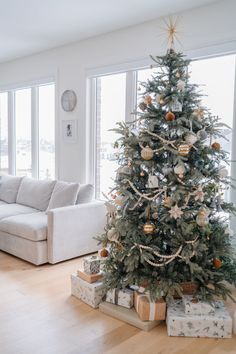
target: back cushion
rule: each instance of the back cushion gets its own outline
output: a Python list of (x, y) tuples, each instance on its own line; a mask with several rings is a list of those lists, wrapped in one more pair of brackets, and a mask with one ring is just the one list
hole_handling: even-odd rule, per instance
[(93, 197), (94, 191), (94, 186), (91, 184), (80, 184), (80, 189), (78, 194), (78, 198), (77, 199), (76, 204), (92, 202), (91, 201)]
[(0, 200), (4, 201), (8, 203), (15, 203), (16, 201), (17, 195), (19, 188), (20, 185), (23, 178), (24, 177), (19, 177), (7, 175), (2, 175), (0, 181)]
[(80, 185), (76, 183), (69, 183), (61, 181), (57, 181), (53, 190), (50, 201), (49, 200), (48, 210), (52, 209), (66, 206), (75, 205), (77, 198), (79, 190)]
[(32, 178), (26, 177), (22, 180), (17, 196), (16, 202), (39, 210), (44, 211), (47, 209), (55, 183), (57, 183), (55, 181), (47, 180), (37, 180)]

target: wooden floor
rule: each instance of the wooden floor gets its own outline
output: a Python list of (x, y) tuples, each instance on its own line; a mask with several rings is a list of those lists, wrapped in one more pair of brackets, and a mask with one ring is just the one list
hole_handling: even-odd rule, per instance
[[(70, 295), (70, 273), (76, 270), (81, 259), (64, 262), (57, 265), (46, 265), (37, 267), (4, 253), (0, 251), (0, 354), (88, 354), (92, 353), (133, 354), (137, 353), (148, 354), (229, 354), (236, 354), (236, 335), (231, 339), (201, 339), (167, 337), (166, 328), (164, 324), (147, 333), (107, 316), (92, 308)], [(236, 305), (228, 304), (231, 310)]]

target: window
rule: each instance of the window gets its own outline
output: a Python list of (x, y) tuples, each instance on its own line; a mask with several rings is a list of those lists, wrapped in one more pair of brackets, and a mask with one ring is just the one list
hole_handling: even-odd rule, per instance
[(55, 83), (49, 83), (41, 85), (21, 88), (0, 93), (0, 128), (1, 148), (0, 173), (12, 173), (21, 176), (30, 176), (41, 179), (48, 178), (55, 178)]
[[(97, 198), (103, 198), (102, 193), (106, 194), (113, 185), (113, 180), (115, 177), (115, 171), (118, 167), (112, 146), (118, 136), (108, 130), (114, 128), (117, 121), (126, 121), (130, 120), (129, 113), (134, 111), (143, 93), (143, 89), (139, 82), (144, 82), (152, 76), (158, 69), (143, 68), (145, 69), (133, 70), (121, 73), (97, 77), (91, 79), (95, 82), (93, 99), (91, 100), (96, 101), (94, 112), (94, 116), (96, 123), (96, 143), (95, 156), (93, 166), (95, 170), (94, 175), (94, 180)], [(203, 105), (210, 109), (213, 115), (218, 115), (227, 124), (231, 127), (233, 126), (233, 119), (235, 64), (236, 55), (230, 55), (192, 61), (190, 68), (191, 76), (190, 81), (199, 85), (204, 95), (203, 100)], [(221, 144), (223, 148), (229, 152), (232, 150), (231, 145), (232, 135), (230, 129), (225, 128), (224, 134), (230, 141), (222, 139)]]

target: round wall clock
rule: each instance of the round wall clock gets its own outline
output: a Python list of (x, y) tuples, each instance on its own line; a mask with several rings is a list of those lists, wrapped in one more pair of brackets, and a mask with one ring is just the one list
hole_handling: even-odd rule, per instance
[(75, 107), (77, 102), (77, 98), (75, 92), (72, 90), (68, 90), (64, 91), (61, 97), (61, 104), (64, 111), (68, 112), (73, 111)]

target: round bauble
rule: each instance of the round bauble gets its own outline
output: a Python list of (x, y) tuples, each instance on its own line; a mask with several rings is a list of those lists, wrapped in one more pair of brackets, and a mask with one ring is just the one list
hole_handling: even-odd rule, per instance
[(116, 229), (113, 226), (109, 231), (108, 229), (107, 236), (108, 240), (112, 242), (117, 242), (119, 238), (119, 234), (118, 234)]
[(214, 259), (213, 260), (213, 266), (217, 269), (219, 269), (222, 265), (222, 261), (216, 258)]
[(190, 150), (190, 146), (187, 144), (181, 144), (180, 146), (179, 144), (178, 151), (179, 155), (182, 156), (187, 156), (189, 154)]
[(153, 158), (154, 154), (153, 150), (148, 146), (144, 147), (143, 147), (141, 151), (141, 157), (145, 160), (151, 160)]
[(152, 97), (150, 95), (146, 95), (148, 96), (145, 96), (143, 103), (144, 101), (144, 104), (149, 105), (152, 103)]
[(146, 234), (153, 234), (153, 233), (155, 230), (155, 226), (154, 224), (150, 222), (146, 222), (143, 226), (143, 232)]
[(180, 178), (183, 178), (183, 176), (186, 171), (185, 166), (182, 164), (178, 164), (174, 167), (174, 171), (176, 175), (177, 174)]
[(100, 250), (99, 255), (100, 253), (100, 257), (105, 257), (103, 258), (108, 257), (109, 253), (107, 249), (103, 248), (104, 249)]
[(143, 171), (141, 171), (140, 174), (141, 177), (144, 177), (145, 176), (145, 172)]
[(208, 212), (207, 214), (206, 211), (199, 211), (199, 212), (196, 218), (196, 223), (201, 227), (203, 227), (209, 224)]
[(220, 166), (219, 169), (219, 177), (222, 178), (226, 178), (228, 175), (228, 171), (224, 166)]
[(197, 134), (191, 133), (189, 133), (185, 136), (184, 140), (187, 141), (185, 142), (191, 145), (193, 145), (198, 139), (199, 138), (195, 135)]
[(182, 80), (178, 80), (177, 85), (177, 89), (181, 91), (183, 91), (185, 88), (185, 82)]
[(156, 220), (158, 219), (158, 214), (159, 213), (155, 212), (152, 214), (152, 218)]
[(169, 111), (168, 111), (165, 116), (165, 118), (167, 121), (171, 121), (175, 120), (175, 114), (173, 112)]
[(197, 137), (201, 140), (206, 140), (208, 136), (207, 132), (204, 130), (199, 130), (197, 133)]
[(220, 143), (216, 142), (214, 142), (214, 144), (213, 142), (211, 146), (214, 150), (219, 151), (221, 147)]

